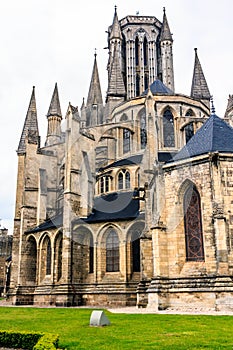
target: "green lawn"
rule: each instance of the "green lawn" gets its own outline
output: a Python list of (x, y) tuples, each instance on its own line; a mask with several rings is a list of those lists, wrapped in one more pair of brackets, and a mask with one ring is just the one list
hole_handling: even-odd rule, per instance
[(44, 308), (0, 307), (0, 329), (44, 331), (60, 334), (59, 344), (61, 348), (72, 349), (72, 350), (83, 349), (93, 350), (98, 349), (106, 349), (110, 350), (119, 349), (167, 349), (171, 350), (204, 349), (233, 349), (233, 316), (209, 316), (169, 315), (147, 314), (115, 314), (105, 311), (106, 315), (110, 318), (111, 326), (105, 327), (89, 327), (89, 321), (92, 310), (88, 309), (70, 308)]

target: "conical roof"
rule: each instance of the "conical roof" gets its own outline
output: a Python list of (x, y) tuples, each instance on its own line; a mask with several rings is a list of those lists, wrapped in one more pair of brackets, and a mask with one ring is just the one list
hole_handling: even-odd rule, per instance
[(39, 143), (39, 134), (37, 116), (37, 112), (35, 94), (35, 88), (33, 85), (33, 88), (29, 105), (25, 120), (24, 125), (21, 136), (17, 152), (18, 154), (23, 153), (25, 153), (26, 149), (26, 145), (25, 143), (26, 137), (28, 136), (29, 130), (31, 133), (31, 138), (35, 139), (34, 140), (34, 143), (37, 144)]
[(122, 36), (121, 29), (118, 18), (117, 12), (117, 8), (115, 5), (115, 11), (113, 20), (113, 24), (112, 24), (109, 38), (110, 40), (113, 39), (121, 39), (122, 41)]
[(147, 95), (149, 89), (153, 95), (171, 95), (175, 94), (161, 81), (162, 80), (156, 79), (150, 86), (148, 90), (147, 88), (143, 93), (142, 96)]
[(115, 48), (114, 52), (111, 70), (110, 72), (108, 86), (107, 96), (125, 96), (126, 94), (126, 92), (122, 74), (121, 71), (119, 59), (116, 49)]
[(214, 114), (212, 114), (209, 118), (203, 125), (181, 150), (173, 157), (173, 161), (177, 161), (180, 160), (194, 157), (199, 155), (206, 154), (212, 152), (233, 153), (233, 128), (227, 123), (225, 121)]
[(58, 116), (62, 117), (62, 115), (61, 110), (59, 97), (57, 84), (56, 82), (55, 86), (51, 101), (47, 116), (47, 117), (52, 116)]
[(165, 8), (164, 8), (163, 20), (162, 29), (161, 27), (160, 41), (164, 41), (166, 40), (173, 41), (171, 32), (169, 26), (166, 14)]
[(192, 82), (191, 93), (191, 97), (199, 99), (209, 99), (211, 95), (210, 94), (208, 86), (202, 69), (197, 53), (197, 49), (195, 47), (195, 59), (193, 77)]
[(92, 74), (91, 82), (90, 84), (88, 96), (87, 101), (87, 106), (89, 106), (93, 104), (103, 104), (101, 88), (100, 83), (96, 56), (97, 56), (95, 53), (94, 64)]

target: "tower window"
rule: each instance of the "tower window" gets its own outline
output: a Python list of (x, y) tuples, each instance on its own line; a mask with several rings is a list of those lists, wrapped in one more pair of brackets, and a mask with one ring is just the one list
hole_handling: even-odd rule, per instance
[(189, 141), (194, 134), (194, 130), (193, 123), (189, 123), (189, 124), (185, 126), (184, 131), (185, 129), (185, 137), (186, 143)]
[(166, 109), (163, 116), (163, 131), (164, 147), (175, 147), (175, 143), (174, 126), (174, 120), (173, 115), (170, 110), (171, 109)]
[(146, 122), (146, 118), (145, 113), (143, 113), (140, 118), (140, 135), (141, 149), (145, 149), (147, 144), (147, 137)]
[(130, 151), (130, 131), (127, 129), (123, 129), (123, 153), (126, 153)]

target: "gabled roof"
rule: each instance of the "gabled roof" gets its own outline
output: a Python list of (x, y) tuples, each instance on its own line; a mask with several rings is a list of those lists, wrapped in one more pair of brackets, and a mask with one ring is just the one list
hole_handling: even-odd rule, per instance
[(153, 95), (174, 95), (174, 94), (161, 80), (157, 79), (150, 85), (150, 87), (143, 92), (142, 95), (144, 96), (148, 94), (149, 89)]
[(18, 154), (23, 153), (26, 151), (26, 146), (25, 142), (27, 136), (28, 137), (30, 132), (30, 135), (31, 143), (39, 144), (39, 134), (37, 116), (37, 112), (35, 94), (35, 88), (33, 85), (33, 88), (29, 105), (25, 120), (24, 125), (21, 136), (17, 152)]
[(212, 114), (209, 118), (203, 125), (181, 150), (173, 157), (172, 161), (176, 161), (193, 157), (204, 154), (207, 154), (211, 152), (233, 153), (233, 128), (222, 119), (214, 114)]

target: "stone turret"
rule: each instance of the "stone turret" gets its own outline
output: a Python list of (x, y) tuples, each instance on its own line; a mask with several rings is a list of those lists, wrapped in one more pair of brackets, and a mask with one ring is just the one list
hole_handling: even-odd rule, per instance
[(164, 8), (163, 22), (160, 35), (161, 60), (161, 67), (162, 71), (161, 73), (162, 77), (162, 81), (167, 87), (173, 91), (174, 91), (174, 79), (173, 58), (173, 53), (172, 49), (173, 45), (173, 39), (170, 30), (167, 18), (166, 13)]
[(48, 112), (47, 117), (48, 121), (48, 125), (46, 142), (46, 146), (50, 146), (61, 142), (61, 124), (62, 116), (58, 91), (57, 83), (56, 83)]

